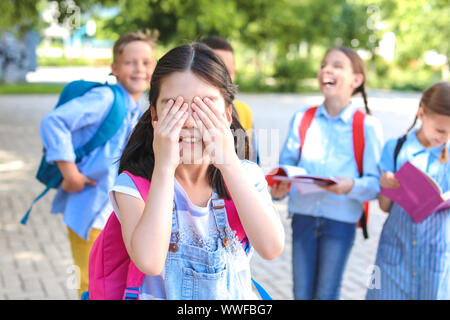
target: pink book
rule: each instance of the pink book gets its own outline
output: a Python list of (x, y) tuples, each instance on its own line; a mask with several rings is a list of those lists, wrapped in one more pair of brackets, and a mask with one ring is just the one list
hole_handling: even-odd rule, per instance
[(409, 162), (407, 162), (394, 174), (401, 186), (395, 189), (391, 189), (383, 188), (380, 193), (381, 194), (387, 197), (399, 205), (405, 210), (415, 223), (419, 223), (431, 214), (437, 211), (450, 208), (450, 192), (443, 194), (438, 184), (430, 177)]

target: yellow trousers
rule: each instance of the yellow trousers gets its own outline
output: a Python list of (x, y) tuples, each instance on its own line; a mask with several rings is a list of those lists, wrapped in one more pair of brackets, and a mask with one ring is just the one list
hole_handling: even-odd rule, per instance
[(91, 229), (88, 241), (82, 238), (68, 227), (68, 235), (71, 247), (74, 264), (78, 267), (80, 272), (79, 285), (79, 298), (81, 298), (81, 294), (85, 291), (88, 291), (88, 284), (89, 276), (88, 272), (89, 264), (89, 255), (92, 247), (96, 239), (100, 235), (101, 230), (97, 229)]

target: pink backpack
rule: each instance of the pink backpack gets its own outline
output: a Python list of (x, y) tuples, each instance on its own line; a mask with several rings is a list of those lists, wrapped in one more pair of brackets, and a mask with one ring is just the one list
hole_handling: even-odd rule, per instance
[[(134, 264), (131, 260), (127, 252), (122, 236), (121, 225), (114, 211), (110, 216), (105, 227), (96, 240), (91, 251), (89, 261), (89, 292), (84, 294), (83, 299), (98, 300), (137, 300), (139, 295), (139, 289), (145, 276)], [(248, 240), (232, 200), (225, 200), (225, 207), (229, 224), (232, 230), (236, 231), (236, 234), (244, 249), (248, 249)], [(130, 176), (138, 189), (142, 198), (146, 201), (150, 186), (150, 182), (146, 179), (132, 174), (127, 171), (123, 171)], [(255, 285), (259, 291), (259, 286), (256, 282)]]

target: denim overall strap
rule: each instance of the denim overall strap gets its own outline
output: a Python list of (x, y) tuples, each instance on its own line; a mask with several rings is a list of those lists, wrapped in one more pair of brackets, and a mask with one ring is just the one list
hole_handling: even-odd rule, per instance
[[(227, 214), (225, 206), (225, 200), (220, 198), (213, 190), (212, 200), (211, 201), (217, 228), (224, 247), (227, 247), (229, 243), (229, 239), (228, 239), (225, 231), (227, 222)], [(272, 300), (272, 299), (268, 292), (251, 276), (251, 280), (255, 286), (262, 300)]]
[(179, 238), (179, 227), (177, 214), (175, 201), (175, 199), (173, 203), (172, 220), (172, 225), (170, 241), (169, 248), (170, 251), (174, 252), (178, 251), (178, 243), (177, 245)]
[(213, 213), (216, 224), (217, 229), (219, 233), (219, 236), (222, 241), (223, 246), (226, 247), (228, 246), (229, 240), (226, 233), (226, 229), (227, 221), (226, 214), (225, 203), (224, 199), (219, 198), (217, 194), (214, 191), (212, 197), (211, 201)]

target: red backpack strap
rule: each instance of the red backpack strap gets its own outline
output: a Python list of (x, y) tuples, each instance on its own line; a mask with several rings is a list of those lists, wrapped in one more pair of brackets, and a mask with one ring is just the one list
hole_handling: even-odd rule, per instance
[[(364, 127), (365, 113), (358, 110), (356, 110), (353, 116), (352, 130), (353, 140), (353, 145), (354, 155), (358, 169), (360, 177), (363, 175), (363, 166), (365, 143)], [(367, 227), (369, 211), (369, 202), (367, 201), (363, 203), (363, 213), (359, 222), (357, 226), (362, 228), (364, 238), (367, 239), (368, 237)]]
[(299, 132), (300, 146), (298, 160), (300, 160), (302, 149), (304, 145), (306, 134), (315, 116), (315, 114), (318, 108), (318, 106), (313, 106), (315, 107), (308, 108), (303, 115), (299, 127)]
[(225, 207), (227, 215), (227, 218), (229, 225), (232, 230), (236, 232), (236, 236), (246, 252), (249, 247), (249, 242), (244, 229), (241, 222), (236, 208), (234, 204), (233, 200), (225, 200)]
[(353, 131), (353, 143), (354, 155), (357, 165), (360, 176), (364, 175), (363, 174), (363, 162), (365, 143), (364, 129), (364, 125), (365, 113), (358, 110), (356, 110), (353, 116), (352, 133)]

